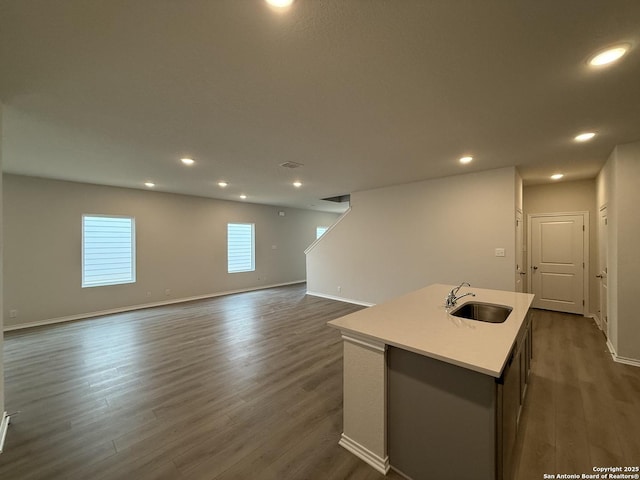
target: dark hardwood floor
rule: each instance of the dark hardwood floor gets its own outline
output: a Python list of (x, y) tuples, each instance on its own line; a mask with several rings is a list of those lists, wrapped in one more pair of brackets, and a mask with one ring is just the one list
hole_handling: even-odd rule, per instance
[[(0, 457), (0, 479), (195, 479), (380, 479), (384, 477), (337, 445), (342, 426), (342, 346), (339, 332), (326, 326), (327, 321), (362, 308), (305, 295), (305, 285), (295, 285), (9, 333), (5, 334), (5, 386), (7, 411), (13, 414), (4, 452)], [(594, 465), (632, 465), (640, 462), (640, 369), (611, 362), (601, 332), (586, 318), (536, 311), (534, 322), (534, 361), (528, 401), (522, 415), (523, 429), (518, 441), (518, 480), (541, 479), (544, 473), (589, 473)], [(400, 479), (393, 471), (385, 478)]]
[(306, 296), (304, 284), (120, 314), (5, 334), (6, 411), (14, 413), (0, 464), (0, 479), (227, 479), (342, 478), (377, 479), (384, 477), (337, 445), (342, 426), (342, 346), (339, 332), (326, 326), (327, 321), (357, 310), (362, 307)]
[(593, 467), (621, 466), (640, 466), (640, 368), (614, 362), (607, 348), (605, 338), (593, 320), (579, 316), (546, 311), (536, 310), (534, 314), (534, 358), (532, 364), (532, 378), (521, 417), (522, 431), (518, 436), (517, 451), (519, 459), (516, 480), (541, 480), (544, 474), (594, 474)]

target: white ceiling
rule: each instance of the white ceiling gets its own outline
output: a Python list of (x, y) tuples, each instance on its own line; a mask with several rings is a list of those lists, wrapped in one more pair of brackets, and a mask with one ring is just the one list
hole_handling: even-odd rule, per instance
[[(297, 0), (286, 13), (275, 12), (261, 0), (0, 0), (0, 98), (3, 104), (3, 152), (4, 172), (138, 188), (147, 180), (155, 181), (157, 190), (236, 200), (244, 192), (250, 202), (334, 211), (340, 208), (319, 199), (366, 189), (516, 164), (526, 183), (546, 182), (550, 174), (564, 171), (566, 180), (593, 178), (616, 144), (640, 140), (640, 0)], [(632, 51), (612, 68), (593, 70), (585, 61), (597, 49), (622, 41), (632, 43)], [(576, 144), (571, 138), (583, 130), (596, 130), (600, 134), (590, 143)], [(463, 168), (456, 160), (465, 153), (476, 157), (472, 164)], [(188, 169), (179, 163), (180, 156), (192, 156), (197, 163)], [(278, 166), (287, 160), (305, 164), (290, 171)], [(305, 182), (299, 190), (290, 185), (295, 178)], [(215, 184), (224, 178), (230, 185), (224, 190)]]

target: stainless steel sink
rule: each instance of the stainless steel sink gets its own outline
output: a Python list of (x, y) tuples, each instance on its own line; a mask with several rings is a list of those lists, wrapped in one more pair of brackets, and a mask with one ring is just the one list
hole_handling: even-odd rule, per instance
[(508, 317), (512, 310), (512, 308), (507, 306), (478, 302), (468, 302), (461, 305), (450, 312), (451, 315), (462, 318), (486, 322), (493, 323), (503, 323)]

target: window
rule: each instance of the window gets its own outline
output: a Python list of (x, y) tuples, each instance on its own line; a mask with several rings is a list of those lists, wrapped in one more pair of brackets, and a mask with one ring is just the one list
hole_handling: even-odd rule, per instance
[(234, 273), (251, 271), (255, 271), (254, 224), (241, 224), (229, 223), (227, 231), (228, 259), (228, 273)]
[(83, 215), (82, 222), (82, 287), (89, 287), (131, 283), (135, 283), (135, 220), (131, 217), (121, 217), (94, 215)]
[(316, 229), (316, 239), (320, 238), (328, 229), (328, 227), (326, 227), (318, 226)]

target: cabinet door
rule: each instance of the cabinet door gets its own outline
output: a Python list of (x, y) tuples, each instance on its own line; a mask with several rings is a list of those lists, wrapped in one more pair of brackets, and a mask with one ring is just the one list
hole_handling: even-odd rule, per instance
[(529, 327), (527, 332), (527, 336), (525, 346), (525, 351), (524, 355), (525, 363), (525, 384), (528, 384), (529, 380), (529, 376), (531, 367), (532, 351), (532, 325), (533, 324), (529, 323)]
[(520, 359), (519, 363), (520, 365), (520, 406), (524, 403), (527, 381), (527, 354), (528, 348), (527, 346), (529, 342), (528, 336), (528, 331), (525, 331), (525, 335), (521, 347), (521, 352), (518, 356)]
[(387, 441), (389, 460), (392, 466), (410, 478), (417, 479), (460, 480), (495, 480), (498, 473), (496, 463), (497, 454), (496, 407), (497, 399), (496, 378), (398, 348), (389, 346), (387, 352)]
[(518, 414), (521, 401), (520, 388), (521, 366), (521, 356), (518, 350), (512, 358), (510, 365), (505, 368), (505, 372), (503, 377), (502, 400), (502, 433), (503, 465), (503, 479), (510, 479), (511, 477), (513, 458), (513, 452), (516, 439)]
[(528, 341), (527, 345), (528, 349), (527, 360), (527, 382), (531, 367), (531, 363), (533, 356), (533, 322), (532, 317), (530, 312), (528, 315), (529, 319), (528, 330)]

